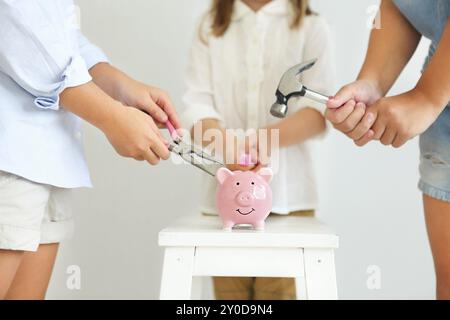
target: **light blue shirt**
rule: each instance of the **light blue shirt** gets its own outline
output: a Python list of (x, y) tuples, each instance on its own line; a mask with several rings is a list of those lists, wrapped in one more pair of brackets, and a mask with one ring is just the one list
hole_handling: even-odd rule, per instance
[(35, 182), (66, 188), (87, 187), (91, 184), (82, 146), (81, 120), (71, 113), (61, 108), (59, 104), (59, 95), (65, 88), (79, 86), (92, 80), (88, 72), (91, 67), (100, 62), (106, 62), (107, 58), (101, 50), (89, 42), (81, 33), (77, 25), (75, 7), (72, 0), (0, 0), (0, 170), (15, 174)]
[(402, 13), (421, 35), (431, 40), (431, 43), (428, 56), (425, 63), (425, 68), (435, 52), (439, 44), (446, 26), (450, 17), (450, 0), (394, 0), (394, 2)]

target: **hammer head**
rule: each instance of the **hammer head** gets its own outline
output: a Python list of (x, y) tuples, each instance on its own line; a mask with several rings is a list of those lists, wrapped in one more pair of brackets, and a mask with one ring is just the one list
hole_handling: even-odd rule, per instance
[(303, 72), (311, 68), (316, 63), (317, 59), (313, 59), (299, 64), (291, 68), (284, 73), (281, 79), (276, 93), (277, 101), (273, 105), (270, 112), (274, 116), (279, 118), (283, 118), (286, 116), (288, 109), (288, 103), (289, 99), (293, 96), (304, 96), (304, 85), (300, 82), (299, 75)]

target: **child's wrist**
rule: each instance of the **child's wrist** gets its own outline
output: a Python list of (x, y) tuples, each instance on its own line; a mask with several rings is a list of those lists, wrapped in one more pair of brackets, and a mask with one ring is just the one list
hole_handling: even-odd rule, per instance
[(383, 89), (383, 86), (381, 82), (377, 77), (369, 75), (361, 74), (357, 77), (357, 81), (362, 81), (366, 83), (371, 89), (373, 95), (377, 96), (380, 98), (384, 96), (385, 96), (387, 90)]
[(95, 126), (105, 133), (107, 132), (116, 126), (117, 121), (120, 117), (121, 112), (124, 107), (120, 102), (114, 101), (115, 102), (111, 105), (107, 107), (101, 108), (103, 109), (99, 112), (101, 113), (96, 123), (93, 123)]
[(445, 100), (440, 98), (433, 92), (432, 92), (425, 87), (420, 85), (420, 82), (414, 89), (410, 91), (410, 94), (414, 102), (415, 101), (420, 101), (421, 104), (430, 108), (435, 112), (439, 113), (445, 108), (448, 103), (448, 101), (443, 101)]
[(115, 83), (115, 89), (117, 93), (117, 96), (118, 100), (125, 104), (127, 104), (132, 100), (136, 98), (132, 95), (134, 95), (136, 90), (133, 90), (138, 82), (135, 80), (129, 77), (125, 74), (124, 73), (120, 73), (119, 75), (118, 73)]
[(127, 93), (129, 85), (131, 78), (121, 71), (108, 63), (101, 63), (91, 68), (91, 73), (93, 76), (95, 83), (112, 97), (117, 100), (125, 103), (127, 97)]

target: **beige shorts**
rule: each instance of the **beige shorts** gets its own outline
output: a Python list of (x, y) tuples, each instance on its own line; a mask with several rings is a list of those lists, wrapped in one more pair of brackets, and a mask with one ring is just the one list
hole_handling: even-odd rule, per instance
[(72, 214), (70, 209), (71, 203), (71, 190), (59, 188), (47, 185), (32, 182), (18, 176), (0, 171), (0, 249), (7, 250), (36, 251), (40, 244), (58, 243), (72, 235), (74, 226)]

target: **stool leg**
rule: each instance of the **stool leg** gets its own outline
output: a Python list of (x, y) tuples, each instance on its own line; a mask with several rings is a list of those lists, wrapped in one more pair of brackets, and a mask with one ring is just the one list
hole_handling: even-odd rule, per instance
[(334, 249), (308, 249), (304, 248), (305, 273), (307, 297), (310, 300), (335, 300), (338, 298), (337, 291), (336, 274), (334, 258)]
[(204, 278), (196, 276), (198, 277), (193, 277), (192, 283), (191, 298), (194, 300), (202, 300), (203, 298), (203, 279)]
[(191, 299), (191, 292), (193, 268), (195, 249), (194, 247), (167, 247), (165, 251), (163, 268), (161, 285), (160, 296), (160, 300), (187, 300)]
[(305, 278), (303, 277), (297, 277), (296, 279), (295, 277), (296, 295), (296, 300), (306, 300), (307, 298), (306, 285)]

